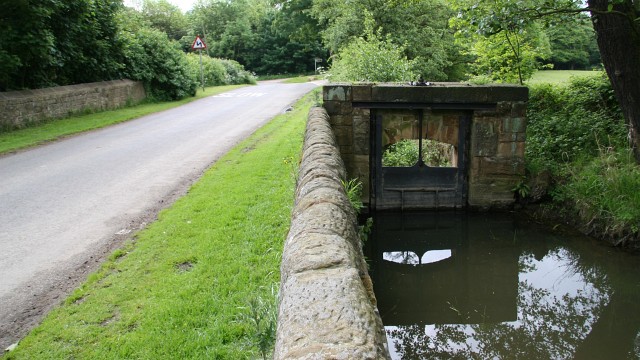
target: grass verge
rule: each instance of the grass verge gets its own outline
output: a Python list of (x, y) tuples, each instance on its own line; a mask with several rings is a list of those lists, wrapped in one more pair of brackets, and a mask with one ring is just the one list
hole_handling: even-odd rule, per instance
[(214, 164), (186, 195), (160, 214), (158, 220), (136, 235), (135, 239), (112, 254), (109, 260), (23, 340), (15, 350), (7, 354), (7, 359), (246, 359), (259, 357), (258, 343), (269, 337), (259, 333), (264, 327), (259, 327), (251, 313), (262, 300), (274, 302), (274, 288), (279, 282), (279, 271), (283, 242), (288, 230), (295, 182), (292, 165), (299, 160), (306, 116), (315, 96), (310, 93), (290, 112), (277, 117)]
[(556, 84), (562, 84), (569, 83), (572, 77), (582, 77), (599, 76), (603, 73), (600, 71), (591, 71), (569, 70), (541, 70), (535, 72), (531, 79), (526, 82), (530, 85), (533, 84), (547, 83)]
[(142, 116), (176, 107), (206, 97), (235, 89), (247, 85), (230, 85), (226, 86), (209, 87), (198, 91), (195, 97), (191, 97), (176, 101), (156, 103), (145, 103), (138, 105), (109, 111), (73, 116), (63, 119), (49, 121), (26, 128), (0, 134), (0, 155), (29, 147), (71, 135), (104, 127), (137, 118)]

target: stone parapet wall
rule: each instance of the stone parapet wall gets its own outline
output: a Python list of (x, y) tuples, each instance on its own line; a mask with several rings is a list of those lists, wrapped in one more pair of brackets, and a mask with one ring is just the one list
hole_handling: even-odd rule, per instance
[(389, 359), (384, 329), (376, 306), (376, 302), (363, 254), (357, 224), (357, 216), (347, 197), (342, 183), (346, 178), (346, 173), (326, 111), (322, 108), (313, 108), (309, 114), (290, 230), (285, 242), (281, 268), (281, 279), (277, 336), (274, 355), (274, 359)]
[(323, 105), (330, 117), (330, 123), (335, 133), (338, 146), (350, 178), (359, 178), (363, 185), (363, 202), (368, 203), (371, 190), (371, 140), (371, 115), (374, 109), (445, 109), (468, 111), (472, 113), (470, 129), (462, 129), (469, 132), (468, 147), (468, 189), (467, 205), (474, 208), (506, 208), (514, 203), (513, 188), (524, 177), (524, 158), (526, 123), (526, 105), (528, 98), (528, 89), (522, 86), (510, 85), (473, 85), (458, 83), (434, 83), (429, 86), (413, 86), (393, 84), (349, 83), (324, 85), (323, 92)]
[(0, 131), (21, 128), (40, 122), (52, 119), (56, 119), (87, 111), (100, 111), (113, 109), (140, 102), (147, 97), (142, 83), (129, 80), (109, 81), (48, 88), (8, 92), (0, 92)]

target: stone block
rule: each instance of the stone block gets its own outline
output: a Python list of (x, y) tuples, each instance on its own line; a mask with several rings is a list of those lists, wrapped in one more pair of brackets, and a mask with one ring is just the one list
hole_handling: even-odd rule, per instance
[(334, 126), (333, 129), (336, 139), (338, 145), (341, 146), (345, 145), (349, 146), (353, 146), (353, 130), (351, 126)]
[(344, 102), (348, 101), (351, 102), (352, 100), (351, 90), (352, 88), (351, 84), (334, 84), (328, 85), (323, 86), (323, 101), (335, 101)]
[(502, 120), (502, 131), (505, 132), (511, 133), (526, 132), (526, 119), (521, 117), (507, 117)]
[(527, 102), (523, 101), (512, 102), (512, 109), (511, 116), (514, 117), (519, 117), (523, 118), (526, 117), (527, 106)]
[(323, 106), (326, 110), (328, 114), (332, 117), (336, 115), (351, 115), (353, 108), (351, 102), (333, 101), (324, 101)]
[(525, 174), (524, 162), (521, 160), (523, 159), (511, 158), (483, 157), (480, 161), (480, 170), (482, 178), (492, 178), (520, 176)]
[(353, 119), (352, 115), (332, 115), (330, 118), (330, 122), (332, 126), (350, 126), (352, 125)]
[(371, 101), (372, 97), (372, 84), (354, 84), (352, 88), (352, 97), (354, 102), (367, 102)]
[(524, 158), (525, 145), (524, 142), (511, 141), (509, 142), (498, 142), (498, 152), (496, 156), (506, 158)]
[(480, 121), (475, 121), (472, 127), (471, 140), (472, 148), (471, 152), (472, 156), (495, 156), (497, 152), (497, 148), (498, 142), (497, 143), (498, 135), (497, 130), (493, 121), (479, 120)]

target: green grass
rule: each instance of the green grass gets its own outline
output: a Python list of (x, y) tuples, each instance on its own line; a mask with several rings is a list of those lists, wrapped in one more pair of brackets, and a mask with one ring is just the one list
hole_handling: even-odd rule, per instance
[(67, 136), (104, 127), (137, 118), (142, 116), (176, 107), (206, 97), (235, 89), (247, 85), (232, 85), (228, 86), (208, 87), (203, 92), (200, 88), (195, 96), (178, 101), (155, 103), (147, 103), (115, 110), (69, 117), (64, 119), (54, 120), (22, 129), (9, 132), (0, 133), (0, 154), (11, 152), (30, 147)]
[(601, 74), (601, 71), (590, 71), (568, 70), (542, 70), (534, 73), (533, 77), (527, 81), (527, 84), (551, 83), (554, 84), (568, 84), (571, 77), (597, 76)]
[(304, 76), (300, 76), (286, 79), (283, 83), (303, 83), (311, 81), (313, 81), (321, 79), (321, 75), (302, 75)]
[(593, 158), (587, 161), (575, 163), (571, 170), (571, 182), (562, 185), (560, 189), (574, 202), (580, 216), (585, 224), (594, 223), (601, 227), (600, 231), (606, 235), (625, 241), (625, 235), (638, 233), (640, 224), (640, 168), (636, 163), (631, 150), (612, 151), (611, 149), (603, 149), (598, 157)]
[(279, 283), (279, 268), (284, 238), (288, 230), (294, 189), (293, 165), (299, 160), (306, 116), (314, 98), (310, 93), (291, 112), (277, 117), (214, 164), (186, 195), (160, 214), (158, 220), (136, 235), (135, 239), (113, 253), (110, 259), (65, 301), (64, 305), (55, 309), (8, 355), (7, 359), (253, 359), (259, 357), (255, 327), (247, 313), (257, 299), (273, 299), (272, 289)]
[(291, 74), (282, 74), (280, 75), (263, 75), (258, 77), (258, 80), (262, 81), (263, 80), (277, 80), (282, 79), (284, 83), (302, 83), (321, 79), (323, 77), (320, 75), (309, 74), (305, 75), (294, 76)]

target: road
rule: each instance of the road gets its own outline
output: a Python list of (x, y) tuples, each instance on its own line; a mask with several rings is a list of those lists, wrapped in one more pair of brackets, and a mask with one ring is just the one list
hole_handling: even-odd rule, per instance
[(153, 220), (158, 212), (184, 194), (208, 167), (235, 144), (252, 133), (276, 115), (283, 112), (297, 99), (319, 84), (287, 84), (270, 81), (199, 100), (183, 106), (11, 155), (0, 157), (0, 351), (21, 338), (54, 306), (58, 303), (127, 238)]

